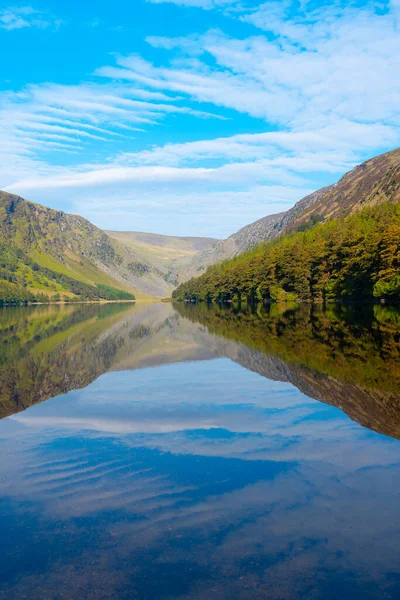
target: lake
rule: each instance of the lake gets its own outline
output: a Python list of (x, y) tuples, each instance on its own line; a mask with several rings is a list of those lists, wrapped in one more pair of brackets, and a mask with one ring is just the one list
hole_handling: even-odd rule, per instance
[(119, 599), (379, 600), (400, 598), (400, 313), (386, 306), (270, 307), (245, 308), (155, 303), (4, 308), (0, 310), (0, 598), (8, 600)]

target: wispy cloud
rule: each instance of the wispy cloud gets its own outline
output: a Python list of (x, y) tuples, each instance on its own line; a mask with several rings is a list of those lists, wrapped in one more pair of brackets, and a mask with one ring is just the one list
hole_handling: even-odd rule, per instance
[[(364, 122), (382, 120), (398, 125), (397, 97), (400, 93), (400, 82), (392, 75), (398, 68), (398, 57), (400, 53), (400, 38), (396, 29), (396, 17), (394, 13), (378, 14), (369, 5), (363, 9), (327, 9), (309, 15), (310, 21), (298, 18), (288, 19), (283, 15), (282, 4), (267, 3), (253, 13), (240, 17), (274, 34), (274, 38), (258, 35), (245, 39), (234, 39), (214, 30), (199, 38), (177, 39), (175, 45), (183, 52), (197, 53), (204, 56), (203, 61), (198, 60), (195, 67), (174, 66), (158, 68), (136, 57), (122, 57), (118, 59), (120, 70), (114, 69), (112, 75), (121, 80), (134, 80), (153, 88), (183, 93), (199, 101), (208, 102), (290, 127), (320, 124), (336, 118), (346, 118)], [(154, 46), (174, 47), (174, 40), (162, 38), (147, 38)], [(112, 74), (106, 68), (101, 71), (104, 76)]]
[[(379, 124), (365, 124), (342, 120), (318, 129), (286, 132), (278, 131), (253, 134), (240, 134), (227, 137), (176, 144), (170, 144), (131, 154), (123, 154), (118, 160), (129, 164), (144, 164), (185, 165), (216, 159), (221, 159), (227, 162), (266, 161), (287, 166), (292, 165), (293, 170), (330, 170), (337, 171), (350, 165), (360, 157), (353, 143), (356, 138), (363, 150), (372, 149), (381, 144), (388, 145), (395, 144), (398, 140), (398, 135), (391, 127)], [(305, 162), (308, 156), (310, 163)]]
[(15, 6), (10, 6), (10, 7), (0, 10), (0, 28), (10, 31), (30, 27), (34, 27), (43, 29), (48, 28), (53, 28), (57, 29), (63, 22), (62, 20), (46, 13), (38, 11), (29, 6), (23, 6), (19, 7)]
[[(1, 166), (9, 165), (10, 154), (16, 158), (29, 157), (34, 161), (45, 152), (72, 152), (96, 141), (112, 148), (112, 141), (125, 139), (127, 143), (146, 127), (150, 127), (158, 124), (169, 115), (190, 115), (194, 118), (213, 118), (210, 113), (179, 104), (179, 98), (158, 91), (141, 89), (131, 84), (125, 85), (110, 83), (101, 84), (83, 84), (75, 86), (66, 86), (54, 84), (47, 84), (30, 86), (18, 93), (5, 93), (1, 95), (0, 125), (4, 134), (1, 155)], [(8, 166), (3, 173), (3, 186), (10, 182)]]

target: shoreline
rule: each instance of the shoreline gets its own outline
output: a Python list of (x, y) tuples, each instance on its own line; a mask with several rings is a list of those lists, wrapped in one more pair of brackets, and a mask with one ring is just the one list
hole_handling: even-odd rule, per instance
[(17, 303), (0, 303), (0, 308), (15, 308), (35, 306), (70, 306), (86, 304), (94, 304), (98, 305), (111, 304), (147, 304), (159, 302), (164, 302), (165, 300), (161, 298), (144, 297), (133, 300), (101, 300), (65, 302), (66, 301), (48, 302), (39, 302)]

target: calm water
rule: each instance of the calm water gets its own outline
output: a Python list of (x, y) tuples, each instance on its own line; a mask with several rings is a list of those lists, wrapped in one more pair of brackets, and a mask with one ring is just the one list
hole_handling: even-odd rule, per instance
[(385, 307), (310, 309), (237, 310), (163, 304), (144, 306), (124, 305), (3, 309), (0, 313), (0, 599), (53, 599), (202, 599), (340, 600), (397, 599), (400, 593), (400, 314)]

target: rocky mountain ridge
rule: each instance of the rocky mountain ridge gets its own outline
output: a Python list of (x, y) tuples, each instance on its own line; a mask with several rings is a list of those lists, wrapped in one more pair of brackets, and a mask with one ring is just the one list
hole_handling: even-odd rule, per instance
[(400, 147), (390, 152), (378, 156), (364, 162), (345, 174), (337, 183), (320, 189), (301, 199), (289, 211), (268, 216), (248, 225), (224, 240), (216, 242), (195, 256), (182, 272), (180, 281), (184, 281), (194, 276), (199, 276), (208, 266), (233, 257), (244, 252), (259, 243), (300, 228), (306, 228), (316, 222), (343, 217), (360, 210), (365, 207), (387, 202), (394, 203), (400, 199)]

